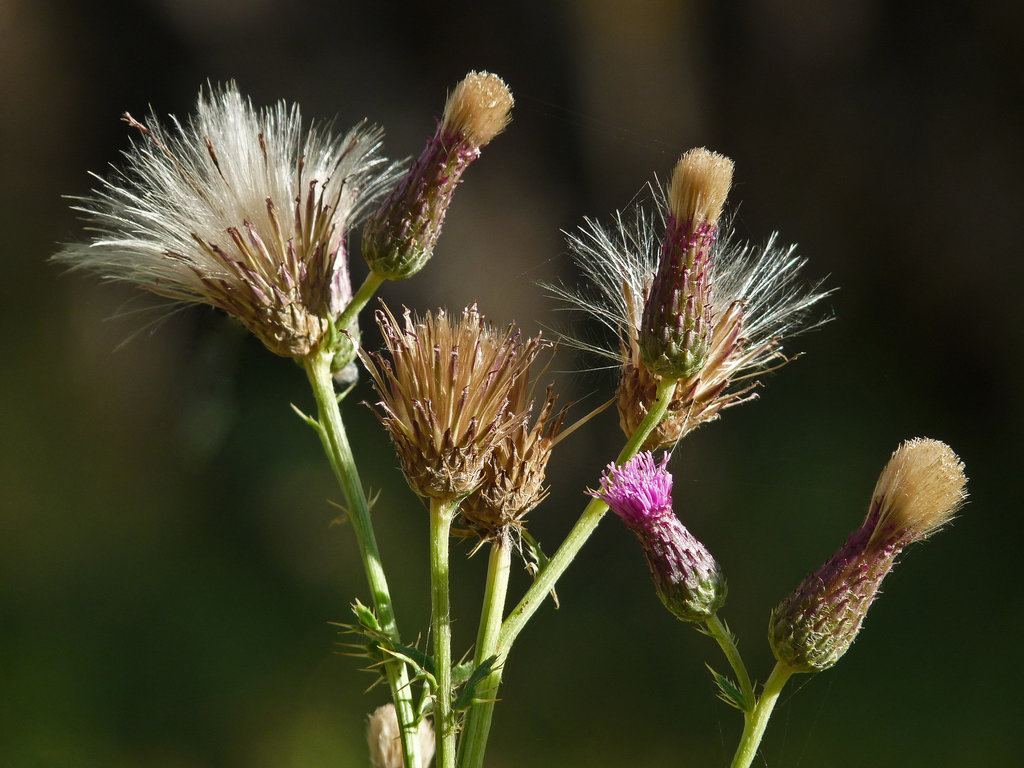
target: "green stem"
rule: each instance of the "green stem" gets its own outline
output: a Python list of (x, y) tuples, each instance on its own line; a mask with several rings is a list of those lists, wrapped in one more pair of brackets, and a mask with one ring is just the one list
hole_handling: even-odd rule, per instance
[[(384, 282), (384, 278), (371, 271), (351, 300), (335, 321), (335, 325), (338, 329), (345, 330), (349, 329), (352, 323), (380, 286)], [(356, 339), (352, 340), (357, 343)]]
[(794, 672), (791, 668), (778, 662), (765, 684), (762, 693), (750, 716), (746, 718), (745, 726), (737, 749), (730, 768), (749, 768), (756, 754), (776, 702), (785, 684)]
[(456, 734), (452, 701), (451, 651), (451, 627), (449, 589), (449, 550), (450, 528), (456, 503), (449, 500), (431, 499), (430, 518), (430, 552), (431, 596), (434, 661), (436, 686), (434, 700), (434, 723), (437, 734), (437, 768), (454, 768), (456, 757)]
[[(401, 642), (387, 583), (371, 521), (368, 502), (361, 482), (343, 424), (330, 370), (331, 354), (315, 354), (303, 361), (317, 402), (319, 430), (325, 451), (349, 506), (349, 517), (357, 541), (370, 589), (376, 614), (382, 628), (396, 644)], [(385, 669), (400, 726), (403, 752), (406, 766), (419, 766), (417, 731), (412, 695), (405, 664), (396, 660), (386, 664)]]
[[(607, 509), (607, 504), (594, 497), (586, 507), (575, 525), (544, 568), (540, 571), (527, 592), (503, 623), (499, 637), (498, 647), (506, 654), (521, 631), (597, 527)], [(617, 458), (616, 464), (621, 465), (633, 457), (664, 417), (674, 393), (676, 382), (672, 380), (660, 382), (655, 398), (647, 414)]]
[[(483, 604), (473, 666), (477, 667), (496, 653), (498, 636), (501, 626), (510, 570), (511, 547), (503, 532), (492, 543), (488, 565)], [(495, 702), (494, 699), (501, 681), (501, 666), (496, 662), (488, 675), (477, 684), (476, 698), (481, 700), (470, 709), (459, 743), (458, 765), (463, 768), (478, 768), (482, 764)]]
[[(716, 613), (706, 621), (707, 628), (710, 633), (719, 644), (728, 660), (737, 678), (744, 700), (751, 710), (754, 706), (755, 698), (752, 685), (747, 671), (733, 637)], [(750, 709), (743, 711), (745, 720)]]

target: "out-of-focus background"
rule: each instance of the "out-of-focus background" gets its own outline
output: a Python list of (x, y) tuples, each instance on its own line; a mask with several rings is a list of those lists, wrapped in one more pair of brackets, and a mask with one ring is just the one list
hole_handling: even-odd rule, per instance
[[(392, 306), (457, 308), (475, 300), (496, 321), (516, 320), (528, 331), (569, 326), (536, 282), (577, 279), (559, 232), (627, 205), (654, 174), (666, 179), (681, 150), (705, 144), (735, 158), (734, 221), (741, 235), (760, 241), (776, 228), (811, 260), (806, 274), (839, 289), (827, 302), (836, 320), (787, 347), (807, 354), (769, 378), (761, 398), (694, 434), (674, 457), (677, 511), (725, 566), (731, 591), (725, 611), (754, 675), (763, 680), (773, 663), (765, 636), (769, 609), (834, 550), (861, 519), (878, 472), (901, 439), (928, 435), (951, 443), (967, 464), (972, 499), (952, 528), (906, 553), (851, 652), (830, 672), (792, 682), (778, 708), (757, 764), (776, 766), (1003, 766), (1020, 753), (1022, 607), (1019, 546), (1024, 530), (1016, 484), (1021, 463), (1021, 238), (1023, 6), (1017, 3), (819, 3), (760, 0), (741, 4), (584, 2), (428, 5), (262, 0), (99, 2), (0, 1), (0, 218), (4, 235), (0, 374), (0, 765), (15, 768), (344, 768), (365, 765), (364, 716), (386, 698), (354, 660), (336, 654), (334, 620), (346, 620), (351, 599), (369, 600), (350, 530), (332, 524), (339, 495), (313, 436), (288, 406), (312, 407), (303, 374), (213, 311), (196, 307), (168, 316), (135, 291), (61, 273), (46, 258), (61, 244), (84, 236), (62, 195), (82, 194), (129, 143), (121, 112), (188, 115), (200, 85), (234, 78), (257, 104), (298, 100), (306, 117), (347, 126), (366, 116), (386, 127), (389, 156), (416, 155), (439, 116), (447, 90), (470, 68), (499, 72), (517, 97), (513, 122), (467, 173), (431, 265), (416, 278), (381, 291)], [(637, 543), (615, 519), (607, 519), (563, 579), (560, 610), (544, 606), (509, 659), (488, 766), (714, 766), (727, 764), (739, 734), (740, 716), (716, 700), (704, 661), (725, 668), (713, 642), (671, 618), (656, 599)], [(426, 516), (401, 479), (383, 432), (359, 401), (373, 397), (364, 379), (344, 409), (367, 483), (383, 492), (375, 515), (402, 627), (410, 638), (428, 624)], [(603, 466), (623, 443), (614, 415), (607, 412), (560, 446), (551, 463), (552, 495), (533, 515), (531, 529), (550, 551), (570, 527)], [(473, 642), (485, 558), (459, 546), (454, 571), (457, 653)], [(612, 374), (570, 372), (593, 363), (562, 354), (557, 387), (581, 414), (611, 395)], [(517, 570), (511, 592), (521, 594), (528, 577)]]

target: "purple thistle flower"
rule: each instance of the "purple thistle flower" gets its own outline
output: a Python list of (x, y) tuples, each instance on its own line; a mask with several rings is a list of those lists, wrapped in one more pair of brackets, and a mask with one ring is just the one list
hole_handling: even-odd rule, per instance
[(608, 503), (609, 507), (637, 536), (644, 551), (659, 596), (666, 608), (682, 621), (702, 622), (713, 616), (724, 604), (727, 592), (725, 579), (720, 567), (706, 547), (689, 532), (673, 512), (671, 499), (672, 477), (666, 468), (668, 455), (656, 465), (651, 452), (642, 452), (620, 467), (610, 464), (601, 479), (600, 489), (590, 494)]

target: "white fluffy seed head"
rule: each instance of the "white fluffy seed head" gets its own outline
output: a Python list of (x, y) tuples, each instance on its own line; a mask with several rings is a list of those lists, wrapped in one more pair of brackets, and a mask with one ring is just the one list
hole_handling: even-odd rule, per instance
[[(367, 738), (370, 750), (371, 761), (374, 768), (404, 768), (404, 760), (401, 743), (399, 725), (394, 705), (389, 703), (376, 709), (370, 717), (367, 729)], [(429, 765), (435, 750), (435, 736), (430, 722), (422, 719), (417, 729), (417, 737), (421, 766)]]
[(316, 127), (304, 133), (298, 107), (282, 103), (257, 111), (233, 84), (199, 93), (196, 115), (184, 123), (173, 117), (165, 128), (152, 113), (143, 124), (126, 115), (125, 120), (141, 134), (124, 154), (124, 162), (89, 195), (75, 200), (92, 233), (92, 242), (68, 246), (54, 257), (72, 269), (95, 272), (109, 280), (126, 281), (169, 298), (211, 304), (237, 317), (279, 355), (303, 356), (318, 345), (331, 318), (350, 297), (345, 249), (346, 231), (395, 174), (378, 153), (381, 131), (361, 124), (339, 139)]

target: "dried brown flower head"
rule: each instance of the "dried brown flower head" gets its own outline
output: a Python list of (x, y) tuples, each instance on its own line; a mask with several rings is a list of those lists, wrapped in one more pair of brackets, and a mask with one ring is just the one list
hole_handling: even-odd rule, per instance
[(381, 399), (374, 410), (392, 437), (409, 485), (419, 496), (449, 500), (467, 495), (481, 484), (486, 463), (497, 445), (525, 423), (528, 413), (517, 413), (509, 407), (521, 380), (529, 380), (530, 367), (542, 344), (539, 337), (522, 341), (513, 325), (500, 332), (482, 318), (474, 305), (463, 310), (460, 317), (452, 317), (442, 311), (415, 319), (407, 309), (401, 323), (386, 308), (376, 314), (391, 361), (378, 353), (363, 357)]

